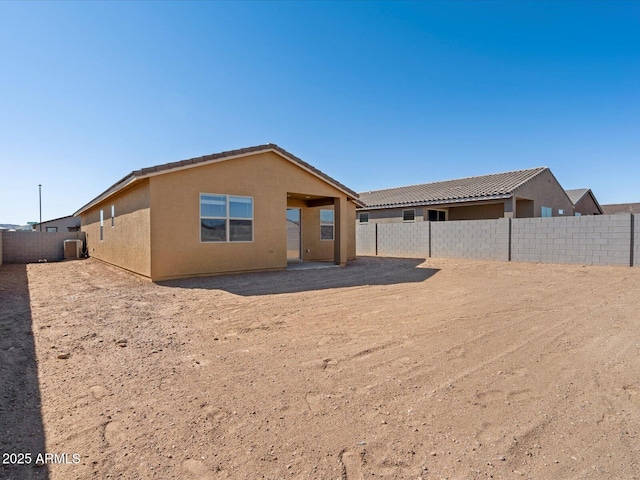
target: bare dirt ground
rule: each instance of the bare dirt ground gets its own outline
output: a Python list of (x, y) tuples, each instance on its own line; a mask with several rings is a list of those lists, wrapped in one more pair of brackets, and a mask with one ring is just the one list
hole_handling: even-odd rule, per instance
[[(239, 275), (152, 284), (95, 260), (0, 267), (1, 382), (0, 451), (40, 450), (70, 454), (65, 464), (49, 462), (44, 467), (1, 465), (0, 478), (48, 478), (55, 480), (102, 478), (151, 479), (440, 479), (522, 478), (541, 479), (640, 479), (640, 268), (567, 266), (433, 259), (424, 260), (360, 258), (345, 268)], [(80, 454), (76, 465), (71, 454)]]

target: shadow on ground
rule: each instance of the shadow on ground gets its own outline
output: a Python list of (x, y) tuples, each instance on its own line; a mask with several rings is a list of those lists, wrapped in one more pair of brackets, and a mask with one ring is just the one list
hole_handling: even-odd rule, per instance
[(439, 270), (419, 267), (425, 259), (360, 257), (343, 268), (322, 268), (318, 269), (252, 273), (184, 279), (159, 282), (159, 284), (167, 287), (220, 290), (243, 296), (253, 296), (279, 294), (370, 285), (387, 285), (422, 282), (436, 274)]
[[(26, 265), (16, 264), (0, 265), (0, 452), (3, 456), (0, 460), (0, 478), (8, 480), (40, 480), (49, 478), (49, 473), (46, 465), (36, 467), (35, 463), (38, 453), (45, 453), (45, 437), (41, 409), (41, 401), (36, 360)], [(21, 454), (31, 454), (30, 463), (27, 456)], [(24, 464), (16, 465), (21, 459)]]

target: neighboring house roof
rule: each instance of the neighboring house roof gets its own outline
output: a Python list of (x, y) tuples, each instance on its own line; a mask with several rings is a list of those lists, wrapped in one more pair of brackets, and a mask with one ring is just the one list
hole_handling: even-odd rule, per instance
[[(43, 221), (42, 224), (43, 225), (47, 223), (58, 222), (62, 220), (69, 220), (74, 218), (74, 215), (67, 215), (69, 216), (60, 217), (55, 219)], [(36, 223), (32, 225), (35, 227), (36, 227), (40, 225), (40, 223)], [(78, 224), (79, 226), (79, 222), (77, 222)]]
[(73, 215), (79, 215), (93, 206), (128, 186), (142, 179), (179, 170), (205, 165), (258, 153), (271, 151), (330, 184), (336, 188), (354, 199), (356, 205), (362, 204), (358, 199), (358, 194), (316, 168), (275, 144), (270, 143), (262, 145), (227, 151), (170, 163), (158, 165), (133, 171), (77, 211)]
[(590, 195), (593, 201), (601, 213), (603, 213), (603, 210), (592, 191), (588, 188), (577, 189), (565, 190), (566, 194), (570, 199), (574, 206), (587, 195)]
[(604, 214), (629, 213), (640, 214), (640, 203), (626, 203), (622, 204), (614, 204), (602, 205), (602, 209)]
[(574, 205), (586, 194), (591, 190), (587, 188), (580, 188), (582, 189), (577, 189), (565, 190), (570, 199)]
[(365, 204), (367, 209), (378, 209), (383, 208), (453, 203), (510, 198), (514, 191), (548, 169), (546, 166), (530, 169), (522, 170), (436, 182), (360, 193), (360, 200)]

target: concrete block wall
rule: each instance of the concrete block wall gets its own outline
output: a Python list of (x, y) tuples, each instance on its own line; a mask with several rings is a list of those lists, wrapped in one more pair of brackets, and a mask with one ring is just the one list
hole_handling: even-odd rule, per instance
[(381, 223), (377, 225), (377, 239), (378, 255), (383, 256), (388, 256), (418, 258), (427, 258), (429, 255), (429, 222), (404, 222), (402, 223)]
[(4, 263), (26, 263), (37, 262), (41, 260), (54, 261), (59, 261), (64, 259), (64, 253), (63, 242), (67, 239), (79, 239), (85, 242), (85, 236), (84, 232), (59, 232), (53, 233), (41, 232), (21, 231), (9, 232), (7, 231), (2, 233), (2, 259)]
[(373, 256), (376, 255), (376, 225), (372, 223), (370, 224), (364, 224), (356, 223), (356, 249), (357, 255)]
[(436, 258), (441, 257), (468, 258), (509, 261), (509, 219), (504, 218), (495, 220), (481, 220), (441, 222), (431, 222), (431, 256)]
[(631, 214), (613, 215), (516, 219), (512, 219), (512, 261), (520, 261), (554, 263), (569, 263), (599, 265), (629, 265), (631, 252)]

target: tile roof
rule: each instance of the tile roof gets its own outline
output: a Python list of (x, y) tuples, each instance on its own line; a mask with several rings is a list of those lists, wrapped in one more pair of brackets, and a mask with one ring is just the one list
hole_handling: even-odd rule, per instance
[(602, 211), (603, 209), (603, 214), (607, 214), (628, 213), (640, 214), (640, 203), (626, 203), (622, 204), (613, 204), (601, 205)]
[(544, 171), (548, 170), (547, 166), (536, 168), (436, 182), (360, 193), (360, 200), (367, 206), (364, 208), (382, 208), (439, 204), (509, 198), (517, 188), (523, 185)]
[(582, 189), (577, 189), (565, 190), (565, 191), (573, 204), (575, 205), (584, 195), (588, 193), (590, 189), (586, 188), (580, 188)]
[(152, 175), (168, 173), (174, 170), (193, 167), (199, 165), (267, 151), (272, 151), (276, 152), (293, 163), (322, 179), (353, 198), (357, 206), (361, 203), (358, 199), (358, 194), (341, 183), (299, 158), (273, 143), (226, 151), (170, 163), (162, 164), (133, 171), (74, 213), (75, 217), (89, 208), (134, 182)]

